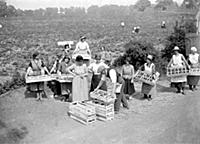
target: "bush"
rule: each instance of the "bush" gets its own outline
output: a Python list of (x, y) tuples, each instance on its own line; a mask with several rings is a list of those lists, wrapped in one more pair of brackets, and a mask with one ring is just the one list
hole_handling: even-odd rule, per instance
[(146, 58), (148, 54), (149, 54), (153, 55), (155, 60), (157, 60), (159, 56), (159, 52), (154, 49), (153, 44), (145, 41), (135, 41), (131, 40), (131, 41), (124, 45), (125, 51), (125, 52), (124, 56), (122, 56), (115, 60), (114, 65), (116, 66), (120, 66), (124, 64), (126, 57), (130, 57), (131, 59), (131, 64), (137, 69), (146, 62)]
[(165, 49), (162, 50), (162, 59), (163, 57), (166, 61), (170, 61), (171, 58), (173, 54), (172, 52), (175, 46), (178, 46), (180, 48), (180, 52), (185, 56), (186, 56), (186, 45), (185, 41), (186, 35), (185, 31), (179, 27), (174, 27), (174, 31), (168, 38), (167, 36), (167, 41)]
[(20, 74), (17, 70), (13, 75), (11, 80), (8, 80), (2, 84), (0, 82), (0, 95), (5, 93), (13, 89), (20, 88), (18, 87), (25, 86), (26, 82), (25, 84), (25, 75), (20, 75)]

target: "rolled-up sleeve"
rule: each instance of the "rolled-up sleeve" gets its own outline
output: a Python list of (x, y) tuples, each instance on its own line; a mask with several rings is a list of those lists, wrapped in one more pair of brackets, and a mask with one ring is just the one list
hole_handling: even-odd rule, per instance
[(112, 68), (109, 72), (109, 75), (112, 83), (117, 83), (117, 74), (115, 70), (113, 69)]

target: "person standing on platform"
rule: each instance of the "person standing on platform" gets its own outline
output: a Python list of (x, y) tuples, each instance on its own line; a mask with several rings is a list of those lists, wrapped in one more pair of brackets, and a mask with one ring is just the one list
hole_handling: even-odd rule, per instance
[[(157, 95), (156, 94), (156, 85), (151, 85), (144, 82), (142, 84), (142, 93), (144, 94), (144, 98), (150, 100), (148, 101), (152, 100), (153, 96)], [(152, 55), (148, 55), (147, 58), (146, 62), (141, 68), (140, 66), (140, 70), (145, 72), (146, 73), (150, 75), (155, 75), (156, 71), (155, 70), (155, 66), (153, 62), (151, 61), (153, 61), (153, 57)]]
[(126, 58), (125, 62), (127, 63), (123, 65), (122, 68), (122, 76), (125, 82), (125, 85), (124, 92), (127, 96), (128, 94), (128, 98), (131, 99), (133, 94), (135, 93), (135, 91), (134, 84), (132, 80), (135, 73), (133, 65), (130, 64), (130, 60), (132, 60), (128, 57), (129, 58)]
[[(191, 54), (189, 54), (188, 61), (189, 64), (191, 68), (198, 68), (200, 67), (199, 63), (200, 65), (200, 60), (198, 52), (197, 54), (197, 49), (196, 47), (192, 47), (191, 50)], [(192, 91), (197, 89), (196, 87), (199, 81), (200, 76), (195, 76), (189, 75), (187, 78), (188, 86), (189, 84), (189, 89), (192, 90)]]
[[(171, 59), (168, 65), (168, 67), (181, 68), (186, 68), (186, 66), (189, 70), (189, 66), (185, 58), (182, 54), (179, 53), (180, 50), (179, 47), (176, 46), (173, 51), (174, 53), (174, 54)], [(180, 75), (182, 76), (175, 76), (171, 78), (171, 86), (177, 88), (177, 93), (180, 93), (185, 94), (184, 90), (185, 88), (185, 84), (187, 81), (187, 77), (184, 75)]]
[(81, 36), (80, 39), (80, 40), (76, 45), (76, 47), (73, 53), (73, 56), (72, 57), (74, 58), (78, 56), (78, 55), (82, 56), (85, 62), (89, 65), (89, 62), (88, 62), (91, 58), (91, 53), (88, 43), (86, 41), (86, 37), (85, 36)]
[(87, 66), (83, 63), (83, 57), (79, 55), (76, 57), (76, 61), (75, 64), (72, 65), (67, 69), (69, 73), (73, 75), (74, 76), (72, 84), (72, 101), (81, 101), (88, 100), (89, 91), (88, 90), (88, 80), (87, 78), (88, 74), (88, 70)]
[[(39, 60), (39, 53), (37, 52), (35, 52), (32, 57), (32, 59), (27, 70), (26, 75), (25, 77), (32, 76), (37, 76), (42, 75), (42, 72), (44, 75), (44, 72), (48, 73), (50, 75), (49, 71), (47, 69), (44, 64), (41, 60), (40, 58)], [(36, 100), (39, 101), (37, 100), (42, 100), (42, 94), (44, 94), (44, 82), (34, 82), (36, 83), (32, 83), (28, 84), (28, 86), (30, 90), (30, 91), (35, 92), (36, 92), (37, 96)]]
[(101, 78), (101, 75), (103, 74), (99, 73), (99, 67), (104, 66), (106, 68), (110, 68), (103, 62), (101, 62), (101, 56), (100, 54), (96, 54), (95, 57), (95, 62), (89, 65), (88, 70), (89, 68), (89, 73), (90, 71), (93, 75), (92, 76), (91, 85), (90, 92), (94, 91), (94, 90), (97, 86), (98, 85)]

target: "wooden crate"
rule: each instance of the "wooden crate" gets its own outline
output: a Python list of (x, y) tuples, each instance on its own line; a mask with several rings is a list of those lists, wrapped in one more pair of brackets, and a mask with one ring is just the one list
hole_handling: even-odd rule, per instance
[(97, 100), (101, 101), (105, 103), (109, 103), (107, 104), (111, 103), (114, 103), (115, 99), (115, 97), (114, 96), (110, 96), (112, 95), (106, 91), (100, 90), (99, 90), (95, 92), (91, 92), (90, 95), (91, 99), (93, 100)]
[(99, 120), (106, 121), (113, 120), (114, 118), (114, 104), (106, 104), (100, 101), (96, 100), (97, 101), (92, 101), (88, 102), (88, 104), (95, 107), (96, 109), (96, 113), (98, 121)]
[(189, 70), (185, 67), (179, 67), (175, 68), (171, 67), (169, 68), (167, 68), (167, 75), (168, 77), (181, 76), (185, 76), (189, 74)]
[(74, 81), (73, 80), (73, 76), (69, 74), (61, 74), (63, 75), (58, 75), (57, 80), (58, 81), (61, 83), (70, 82)]
[(200, 76), (200, 68), (191, 68), (189, 71), (189, 75), (194, 76)]
[(26, 79), (26, 83), (30, 83), (41, 82), (51, 81), (55, 78), (50, 77), (52, 76), (46, 75), (40, 75), (38, 76), (28, 76)]
[(134, 80), (140, 81), (146, 83), (150, 85), (155, 85), (158, 79), (155, 79), (153, 75), (150, 75), (146, 73), (143, 71), (137, 71), (137, 72), (134, 77)]
[(88, 103), (82, 102), (74, 102), (70, 104), (69, 107), (69, 112), (68, 112), (70, 117), (82, 123), (87, 125), (96, 121), (96, 114), (95, 107), (87, 104)]

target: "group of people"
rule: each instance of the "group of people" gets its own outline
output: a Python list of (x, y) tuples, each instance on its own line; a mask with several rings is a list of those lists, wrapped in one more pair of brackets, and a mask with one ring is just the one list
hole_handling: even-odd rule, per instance
[[(89, 46), (85, 40), (85, 37), (81, 37), (80, 42), (78, 43), (74, 52), (75, 56), (74, 61), (70, 57), (68, 51), (64, 52), (66, 54), (60, 58), (62, 59), (57, 58), (54, 63), (52, 68), (48, 71), (43, 62), (39, 58), (39, 53), (34, 53), (31, 61), (27, 70), (26, 76), (34, 75), (33, 76), (44, 74), (50, 74), (54, 73), (59, 74), (68, 74), (73, 75), (72, 86), (72, 101), (83, 101), (91, 99), (90, 98), (88, 93), (100, 90), (108, 91), (107, 82), (109, 79), (113, 86), (111, 91), (111, 95), (115, 95), (116, 99), (114, 107), (116, 113), (120, 111), (121, 102), (124, 108), (129, 109), (128, 101), (127, 100), (132, 98), (133, 94), (135, 93), (134, 80), (135, 70), (133, 65), (131, 65), (131, 58), (129, 57), (126, 58), (125, 63), (122, 67), (120, 72), (112, 63), (112, 57), (105, 57), (103, 60), (101, 54), (96, 54), (94, 58), (94, 62), (89, 64), (87, 60), (85, 62), (85, 56), (87, 55), (91, 56), (91, 52)], [(191, 67), (199, 67), (199, 56), (197, 53), (197, 49), (193, 47), (192, 49), (192, 54), (189, 55), (188, 62), (183, 55), (179, 53), (180, 48), (176, 47), (174, 49), (174, 54), (168, 66), (171, 67), (188, 67), (188, 69)], [(195, 76), (179, 76), (171, 78), (171, 84), (177, 88), (177, 92), (184, 94), (184, 86), (187, 80), (191, 90), (195, 90), (199, 79), (199, 77)], [(143, 71), (148, 74), (153, 76), (156, 74), (156, 70), (152, 55), (148, 55), (146, 59), (146, 63), (141, 66), (139, 70)], [(144, 99), (152, 100), (153, 96), (157, 95), (156, 94), (156, 85), (150, 85), (144, 82), (143, 82), (141, 91), (144, 95)], [(41, 100), (44, 89), (44, 82), (30, 83), (27, 87), (32, 91), (37, 92), (37, 100)], [(51, 88), (55, 96), (59, 94), (59, 85), (54, 81), (52, 81)], [(116, 92), (116, 87), (120, 84), (120, 91)], [(91, 81), (89, 78), (90, 74), (92, 76)]]
[[(189, 70), (191, 68), (200, 68), (200, 60), (198, 52), (197, 54), (197, 49), (196, 47), (192, 47), (191, 50), (191, 55), (190, 53), (188, 59), (185, 58), (180, 52), (180, 51), (179, 47), (176, 46), (173, 51), (174, 51), (174, 53), (168, 65), (168, 67), (181, 68), (187, 68)], [(177, 93), (180, 93), (185, 94), (185, 84), (188, 83), (190, 91), (191, 89), (192, 91), (197, 89), (197, 87), (196, 87), (199, 81), (199, 77), (200, 78), (197, 74), (197, 76), (187, 75), (189, 76), (183, 75), (179, 75), (181, 76), (177, 76), (171, 77), (171, 86), (176, 88), (177, 89)]]

